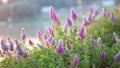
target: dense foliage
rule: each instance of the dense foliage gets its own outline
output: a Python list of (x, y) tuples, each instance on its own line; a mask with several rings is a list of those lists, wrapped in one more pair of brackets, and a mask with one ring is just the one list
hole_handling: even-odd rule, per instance
[[(120, 10), (118, 9), (113, 10), (115, 11), (107, 11), (107, 9), (102, 9), (102, 12), (98, 12), (97, 10), (94, 11), (91, 7), (89, 10), (89, 15), (85, 18), (84, 19), (82, 23), (79, 21), (79, 17), (78, 16), (75, 12), (74, 9), (71, 9), (71, 14), (70, 18), (68, 17), (66, 17), (66, 22), (64, 26), (60, 26), (61, 22), (60, 21), (55, 13), (54, 9), (51, 6), (50, 13), (50, 17), (53, 22), (53, 27), (49, 27), (48, 30), (48, 35), (47, 33), (43, 33), (43, 35), (39, 30), (37, 33), (37, 38), (35, 39), (31, 39), (27, 38), (26, 34), (24, 29), (22, 29), (21, 38), (20, 40), (11, 40), (10, 38), (6, 39), (6, 37), (2, 37), (1, 40), (0, 44), (1, 50), (1, 55), (0, 68), (120, 68), (120, 36)], [(72, 18), (72, 22), (71, 20)]]

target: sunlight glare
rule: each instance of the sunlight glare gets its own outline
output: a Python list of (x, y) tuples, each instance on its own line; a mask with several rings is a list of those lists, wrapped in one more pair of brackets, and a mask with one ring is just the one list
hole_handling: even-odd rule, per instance
[(8, 0), (2, 0), (0, 1), (4, 4), (7, 4)]

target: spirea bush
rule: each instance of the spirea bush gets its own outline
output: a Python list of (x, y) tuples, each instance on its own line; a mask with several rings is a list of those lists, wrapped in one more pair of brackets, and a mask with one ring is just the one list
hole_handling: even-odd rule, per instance
[(71, 16), (66, 17), (66, 22), (64, 26), (61, 26), (61, 23), (54, 10), (52, 6), (50, 9), (50, 18), (53, 22), (53, 26), (49, 27), (48, 28), (48, 33), (41, 33), (39, 30), (37, 33), (37, 38), (35, 39), (31, 39), (27, 37), (26, 33), (24, 28), (22, 28), (21, 34), (21, 38), (17, 40), (13, 40), (9, 38), (5, 37), (1, 37), (0, 43), (1, 55), (0, 68), (120, 68), (120, 10), (118, 9), (116, 9), (112, 11), (108, 11), (107, 9), (103, 8), (102, 11), (103, 12), (91, 9), (93, 8), (89, 8), (89, 12), (83, 20), (81, 23), (79, 20), (80, 19), (73, 8), (70, 11)]

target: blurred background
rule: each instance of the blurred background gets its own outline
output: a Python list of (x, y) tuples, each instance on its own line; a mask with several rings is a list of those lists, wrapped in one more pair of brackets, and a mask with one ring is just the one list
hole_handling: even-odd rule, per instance
[(120, 0), (0, 0), (0, 36), (8, 36), (12, 38), (19, 38), (20, 36), (22, 26), (23, 27), (25, 28), (27, 36), (30, 37), (36, 37), (36, 31), (46, 32), (47, 31), (47, 27), (52, 25), (52, 22), (49, 17), (49, 12), (50, 6), (53, 6), (55, 10), (57, 15), (62, 23), (63, 25), (65, 22), (66, 16), (70, 16), (70, 9), (73, 8), (75, 9), (79, 17), (81, 17), (83, 13), (87, 13), (90, 6), (97, 10), (101, 11), (101, 8), (105, 7), (110, 10), (114, 8), (116, 6), (120, 6)]

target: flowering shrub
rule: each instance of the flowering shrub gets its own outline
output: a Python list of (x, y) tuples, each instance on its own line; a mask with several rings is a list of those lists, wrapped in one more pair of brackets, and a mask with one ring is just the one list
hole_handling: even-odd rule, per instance
[(70, 17), (66, 17), (66, 22), (64, 26), (60, 26), (61, 23), (54, 10), (53, 7), (51, 7), (50, 12), (50, 18), (53, 22), (53, 27), (48, 27), (48, 33), (42, 33), (39, 31), (37, 32), (37, 36), (36, 40), (31, 39), (27, 38), (26, 34), (24, 29), (22, 29), (21, 35), (21, 39), (19, 40), (11, 40), (10, 38), (6, 39), (6, 37), (2, 37), (0, 41), (1, 56), (0, 67), (3, 68), (119, 68), (120, 66), (120, 19), (120, 10), (118, 9), (113, 10), (115, 11), (107, 11), (107, 9), (102, 9), (102, 12), (95, 11), (91, 8), (90, 7), (89, 14), (86, 18), (85, 17), (82, 23), (80, 22), (79, 21), (78, 15), (76, 13), (74, 9), (71, 9), (71, 15)]

